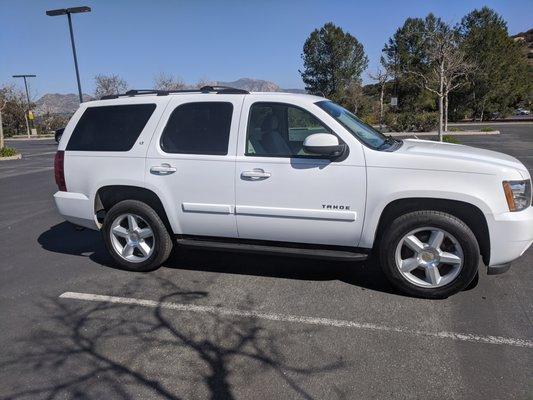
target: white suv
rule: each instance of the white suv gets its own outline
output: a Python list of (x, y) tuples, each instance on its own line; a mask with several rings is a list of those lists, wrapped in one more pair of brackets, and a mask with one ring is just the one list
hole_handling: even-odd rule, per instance
[(475, 278), (481, 256), (490, 274), (501, 273), (533, 243), (533, 208), (531, 204), (531, 179), (526, 167), (512, 156), (471, 147), (420, 140), (398, 140), (384, 136), (335, 103), (317, 96), (282, 93), (255, 93), (224, 87), (207, 87), (194, 91), (135, 91), (82, 104), (65, 129), (55, 161), (55, 174), (59, 190), (54, 196), (58, 211), (71, 223), (102, 231), (109, 254), (124, 268), (137, 271), (153, 270), (166, 261), (175, 242), (181, 246), (263, 252), (358, 261), (375, 254), (386, 276), (397, 287), (411, 295), (432, 298), (445, 297), (465, 288)]

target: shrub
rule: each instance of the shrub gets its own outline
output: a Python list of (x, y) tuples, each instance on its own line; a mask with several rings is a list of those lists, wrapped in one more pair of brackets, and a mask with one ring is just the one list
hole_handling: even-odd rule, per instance
[(379, 124), (379, 122), (377, 118), (372, 114), (368, 115), (367, 115), (361, 118), (362, 121), (369, 125), (375, 125)]
[(454, 126), (453, 127), (449, 127), (448, 131), (453, 132), (458, 132), (463, 131), (459, 128)]
[(15, 148), (4, 147), (0, 149), (0, 157), (10, 157), (18, 154), (18, 153)]
[(443, 138), (443, 142), (457, 144), (461, 143), (460, 142), (456, 137), (449, 135), (444, 135)]
[(389, 128), (389, 130), (399, 132), (425, 132), (434, 130), (438, 124), (438, 114), (434, 112), (421, 112), (417, 113), (411, 112), (403, 112), (401, 113), (389, 113), (386, 117), (386, 123)]
[(489, 132), (494, 131), (494, 129), (490, 127), (483, 127), (479, 130), (482, 132)]

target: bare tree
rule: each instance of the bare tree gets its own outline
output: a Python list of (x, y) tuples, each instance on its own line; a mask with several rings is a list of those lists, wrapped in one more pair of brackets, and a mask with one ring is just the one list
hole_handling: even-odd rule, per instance
[(104, 75), (100, 74), (95, 77), (95, 90), (94, 94), (97, 99), (107, 95), (114, 95), (118, 94), (123, 93), (128, 90), (128, 85), (126, 81), (119, 76), (115, 74), (109, 75)]
[(213, 81), (206, 77), (203, 77), (199, 79), (196, 85), (197, 88), (201, 88), (205, 86), (216, 86), (218, 82), (214, 81)]
[(465, 60), (459, 45), (459, 37), (456, 31), (453, 30), (447, 25), (441, 22), (428, 30), (425, 45), (426, 55), (426, 70), (414, 69), (408, 69), (406, 72), (419, 78), (416, 82), (420, 87), (438, 96), (439, 106), (439, 120), (438, 133), (439, 141), (442, 141), (444, 126), (444, 102), (450, 92), (460, 86), (459, 78), (464, 76), (470, 67)]
[(177, 76), (176, 77), (170, 74), (162, 73), (158, 73), (154, 78), (154, 88), (158, 90), (179, 90), (185, 88), (185, 84), (181, 78)]
[(384, 97), (386, 85), (388, 81), (392, 76), (392, 73), (386, 68), (384, 59), (385, 58), (381, 57), (381, 63), (382, 67), (378, 67), (375, 73), (368, 73), (369, 77), (373, 80), (379, 85), (380, 89), (380, 108), (379, 119), (380, 131), (383, 127), (384, 111)]
[(40, 128), (43, 133), (49, 133), (54, 131), (60, 128), (64, 128), (67, 124), (71, 116), (72, 115), (65, 115), (61, 114), (53, 113), (50, 107), (44, 107), (44, 111), (42, 115), (41, 120)]
[(344, 102), (347, 107), (355, 114), (357, 114), (361, 107), (363, 103), (365, 96), (363, 92), (363, 88), (361, 82), (357, 80), (351, 80), (344, 91)]
[(446, 65), (444, 75), (444, 131), (448, 132), (448, 115), (449, 93), (467, 84), (468, 84), (468, 76), (476, 70), (476, 66), (467, 60), (466, 54), (458, 45), (451, 52), (446, 53)]

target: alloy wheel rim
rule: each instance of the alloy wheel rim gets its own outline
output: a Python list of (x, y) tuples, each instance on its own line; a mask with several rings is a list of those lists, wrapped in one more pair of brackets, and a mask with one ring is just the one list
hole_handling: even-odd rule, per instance
[(422, 227), (411, 231), (402, 237), (397, 246), (395, 254), (396, 266), (403, 277), (411, 283), (419, 287), (430, 288), (437, 288), (447, 285), (455, 280), (459, 274), (464, 263), (464, 254), (461, 246), (456, 238), (448, 232), (440, 228), (432, 227)]
[(128, 213), (119, 215), (112, 223), (110, 231), (110, 237), (112, 245), (116, 253), (123, 259), (129, 262), (138, 263), (145, 261), (152, 255), (155, 247), (155, 237), (152, 229), (148, 223), (141, 217), (135, 214)]

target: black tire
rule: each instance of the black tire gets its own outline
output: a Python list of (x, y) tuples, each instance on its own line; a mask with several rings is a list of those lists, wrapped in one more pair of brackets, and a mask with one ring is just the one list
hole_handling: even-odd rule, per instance
[[(154, 270), (161, 266), (168, 258), (172, 250), (173, 244), (172, 238), (160, 217), (150, 206), (143, 202), (135, 200), (126, 200), (120, 202), (115, 205), (107, 212), (101, 229), (106, 247), (109, 253), (118, 265), (127, 270), (143, 272)], [(110, 232), (113, 221), (122, 214), (134, 214), (142, 218), (149, 226), (153, 233), (153, 252), (147, 259), (141, 262), (131, 262), (121, 257), (113, 246)]]
[[(449, 214), (437, 211), (423, 210), (408, 213), (397, 218), (386, 228), (379, 244), (379, 258), (382, 269), (389, 281), (399, 290), (409, 295), (422, 298), (439, 299), (448, 297), (468, 287), (477, 274), (480, 256), (479, 246), (475, 236), (468, 226), (461, 220)], [(414, 284), (404, 277), (396, 265), (396, 249), (401, 239), (411, 231), (424, 227), (433, 227), (447, 231), (456, 238), (462, 249), (464, 258), (460, 272), (452, 281), (444, 286), (433, 288), (422, 287)]]

